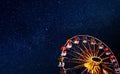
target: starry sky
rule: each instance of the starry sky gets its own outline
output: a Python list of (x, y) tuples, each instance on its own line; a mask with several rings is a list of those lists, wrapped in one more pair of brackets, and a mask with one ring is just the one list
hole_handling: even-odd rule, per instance
[(53, 74), (59, 74), (59, 72), (57, 66), (58, 62), (57, 59), (60, 54), (60, 52), (59, 48), (65, 43), (66, 39), (70, 38), (75, 35), (82, 34), (86, 34), (94, 36), (98, 38), (104, 42), (110, 47), (117, 58), (118, 59), (120, 59), (119, 55), (120, 53), (120, 39), (119, 41), (120, 35), (120, 0), (0, 0), (0, 74)]

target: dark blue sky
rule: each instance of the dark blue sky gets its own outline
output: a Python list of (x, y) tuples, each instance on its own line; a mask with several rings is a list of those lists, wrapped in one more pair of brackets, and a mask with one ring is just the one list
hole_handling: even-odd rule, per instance
[(69, 38), (75, 35), (82, 34), (86, 34), (94, 36), (100, 39), (106, 43), (112, 50), (114, 52), (118, 59), (120, 59), (119, 55), (120, 51), (120, 45), (119, 47), (120, 42), (119, 37), (120, 39), (120, 0), (1, 0), (0, 3), (0, 74), (53, 74), (59, 74), (57, 66), (58, 63), (57, 58), (59, 56), (60, 52), (59, 50), (60, 46), (64, 44), (67, 38)]

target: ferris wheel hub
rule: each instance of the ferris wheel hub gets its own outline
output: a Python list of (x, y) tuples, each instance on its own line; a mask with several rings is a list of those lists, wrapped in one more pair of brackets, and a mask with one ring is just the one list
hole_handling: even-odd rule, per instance
[(100, 62), (102, 60), (98, 57), (93, 57), (92, 60), (96, 62)]

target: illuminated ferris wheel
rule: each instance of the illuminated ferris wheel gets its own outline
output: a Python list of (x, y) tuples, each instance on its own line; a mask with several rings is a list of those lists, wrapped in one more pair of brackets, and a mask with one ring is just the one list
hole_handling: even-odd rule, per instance
[(58, 59), (59, 61), (58, 67), (60, 68), (60, 74), (120, 74), (120, 70), (118, 62), (115, 56), (111, 50), (105, 43), (98, 39), (94, 37), (87, 35), (79, 35), (75, 36), (71, 38), (66, 41), (65, 46), (64, 44), (61, 48), (61, 53)]

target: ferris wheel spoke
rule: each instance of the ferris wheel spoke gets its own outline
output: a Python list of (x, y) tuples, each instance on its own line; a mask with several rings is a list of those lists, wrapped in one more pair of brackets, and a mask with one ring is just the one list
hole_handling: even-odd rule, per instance
[(70, 62), (77, 63), (81, 63), (86, 61), (83, 59), (72, 58), (68, 58), (66, 57), (64, 58)]
[[(79, 58), (77, 57), (80, 56), (83, 58), (85, 58), (83, 57), (85, 56), (77, 52), (72, 50), (71, 52), (74, 52), (72, 53), (79, 55), (75, 57)], [(75, 56), (74, 54), (73, 56)], [(71, 54), (70, 53), (70, 55), (71, 55)]]
[(91, 56), (93, 56), (93, 52), (91, 48), (90, 50), (89, 48)]
[(97, 49), (96, 54), (97, 57), (99, 53), (99, 49)]
[(95, 56), (95, 50), (94, 49), (92, 50), (93, 56)]
[(94, 56), (98, 56), (99, 50), (94, 50)]
[(109, 67), (105, 65), (102, 66), (107, 70), (112, 71), (114, 70)]
[(92, 49), (89, 42), (88, 40), (88, 45), (89, 49)]
[(93, 45), (93, 53), (94, 55), (92, 56), (96, 56), (96, 54), (95, 45)]
[(109, 59), (109, 57), (104, 57), (106, 58), (102, 58), (103, 61)]
[(71, 54), (69, 51), (67, 54), (73, 57), (78, 58), (78, 56), (74, 54)]
[(95, 52), (95, 45), (93, 45), (93, 48)]
[[(83, 59), (87, 59), (88, 57), (88, 55), (77, 53), (79, 52), (73, 52), (75, 53), (82, 57)], [(87, 53), (86, 52), (86, 54), (87, 54)], [(78, 58), (79, 58), (79, 57), (78, 56)]]
[(85, 50), (86, 48), (86, 50), (89, 49), (85, 46), (86, 45), (82, 43), (82, 44)]
[(99, 56), (100, 57), (104, 55), (105, 53), (106, 52), (102, 52)]
[(85, 62), (85, 60), (84, 59), (80, 59), (72, 58), (72, 60), (82, 61)]
[(78, 64), (82, 64), (83, 61), (75, 60), (69, 59), (71, 58), (67, 58), (66, 60), (65, 58), (65, 62), (74, 63)]
[(107, 62), (102, 62), (102, 64), (111, 64), (113, 63)]
[[(100, 72), (100, 68), (98, 67), (99, 68), (95, 68), (95, 73), (99, 73)], [(94, 74), (94, 73), (93, 72), (93, 74)]]
[(89, 52), (91, 56), (93, 56), (92, 47), (90, 45), (89, 40), (88, 42)]
[(84, 53), (85, 53), (83, 49), (81, 48), (79, 47), (81, 46), (75, 46), (82, 51)]
[(90, 56), (89, 52), (85, 52), (86, 51), (88, 50), (86, 46), (82, 43), (83, 47), (85, 48), (84, 52), (84, 53), (88, 58)]
[(92, 55), (88, 50), (89, 50), (83, 43), (81, 44), (84, 46), (86, 53), (84, 54), (88, 56), (88, 57)]
[(82, 60), (74, 60), (68, 59), (64, 62), (74, 63), (79, 64), (83, 64), (85, 62)]
[(83, 63), (82, 65), (81, 65), (76, 66), (70, 69), (74, 70), (79, 69), (83, 67), (84, 67)]
[(102, 62), (103, 65), (105, 65), (113, 67), (113, 64), (109, 62)]
[(86, 51), (86, 54), (88, 54), (88, 56), (92, 56), (92, 55), (89, 49), (84, 51)]
[(87, 72), (87, 68), (86, 68), (80, 73), (83, 74), (86, 70)]
[[(73, 57), (75, 57), (71, 59), (69, 58), (65, 58), (68, 60), (72, 62), (73, 61), (76, 61), (74, 60), (84, 62), (86, 61), (84, 60), (85, 58), (78, 58), (78, 56), (72, 54), (68, 54)], [(83, 55), (81, 54), (79, 55), (83, 57)], [(76, 62), (78, 63), (80, 62)], [(72, 60), (72, 61), (71, 61), (71, 60)]]
[(93, 56), (95, 56), (95, 45), (91, 45), (91, 48)]
[(77, 64), (82, 64), (82, 62), (76, 61), (75, 61), (71, 60), (73, 61), (68, 61), (66, 62)]
[(79, 48), (76, 48), (72, 47), (71, 49), (74, 51), (79, 52), (80, 54), (80, 52)]
[[(83, 50), (81, 49), (83, 48), (77, 47), (83, 52), (84, 56), (88, 56), (86, 57), (90, 56)], [(79, 54), (81, 54), (80, 52)]]

